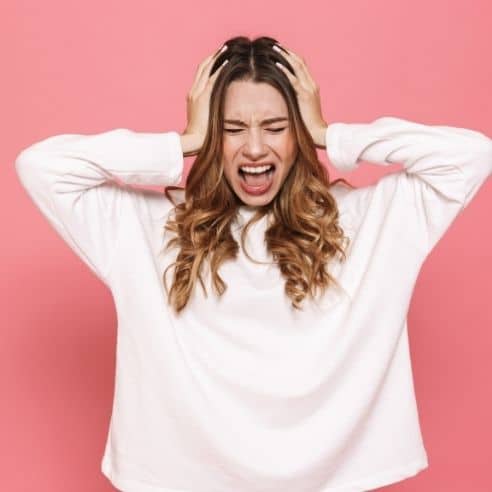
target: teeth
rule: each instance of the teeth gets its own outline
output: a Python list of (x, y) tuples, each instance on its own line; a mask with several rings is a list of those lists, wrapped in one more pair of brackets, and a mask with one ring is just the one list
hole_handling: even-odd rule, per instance
[(254, 174), (256, 173), (260, 173), (264, 172), (273, 168), (273, 165), (264, 165), (266, 166), (254, 167), (242, 166), (240, 167), (241, 171)]

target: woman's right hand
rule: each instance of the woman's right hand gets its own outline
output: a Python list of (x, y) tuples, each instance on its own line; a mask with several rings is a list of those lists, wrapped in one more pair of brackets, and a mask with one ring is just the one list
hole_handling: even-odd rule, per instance
[(224, 45), (220, 50), (204, 59), (198, 67), (193, 84), (187, 96), (187, 125), (180, 137), (184, 155), (192, 155), (198, 153), (203, 144), (207, 130), (209, 121), (210, 95), (215, 81), (221, 69), (229, 61), (227, 60), (216, 70), (212, 76), (209, 76), (210, 71), (216, 59), (221, 53), (227, 49), (227, 45)]

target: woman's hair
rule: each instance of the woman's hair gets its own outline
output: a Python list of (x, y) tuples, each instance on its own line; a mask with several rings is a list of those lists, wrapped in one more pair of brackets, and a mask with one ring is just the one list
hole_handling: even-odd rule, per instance
[[(164, 285), (170, 301), (177, 314), (185, 307), (198, 279), (206, 296), (206, 290), (201, 273), (205, 260), (209, 263), (214, 292), (221, 296), (228, 287), (217, 271), (222, 263), (237, 257), (239, 247), (231, 232), (231, 226), (237, 217), (239, 207), (243, 204), (225, 179), (222, 160), (224, 105), (226, 90), (231, 81), (249, 81), (269, 84), (278, 90), (286, 102), (299, 150), (296, 163), (291, 168), (280, 190), (269, 205), (257, 206), (254, 214), (241, 231), (241, 245), (247, 257), (256, 262), (245, 250), (244, 239), (250, 226), (268, 213), (273, 219), (265, 232), (266, 247), (285, 279), (285, 292), (294, 308), (300, 309), (300, 303), (308, 294), (314, 298), (318, 289), (322, 292), (336, 281), (324, 268), (338, 252), (345, 261), (344, 240), (350, 241), (338, 223), (339, 212), (336, 201), (329, 191), (329, 187), (340, 181), (353, 188), (345, 179), (340, 178), (330, 183), (327, 169), (318, 159), (315, 144), (302, 119), (295, 90), (287, 77), (275, 63), (280, 62), (294, 74), (294, 70), (285, 57), (271, 48), (277, 40), (269, 37), (260, 37), (252, 40), (241, 35), (226, 41), (228, 49), (217, 57), (210, 74), (214, 73), (227, 57), (228, 61), (219, 74), (212, 89), (209, 113), (210, 117), (207, 134), (187, 177), (184, 201), (176, 205), (168, 189), (184, 189), (173, 185), (165, 188), (165, 193), (174, 205), (174, 219), (170, 217), (164, 228), (175, 233), (165, 248), (178, 247), (179, 251), (174, 262), (167, 267), (163, 275)], [(172, 288), (168, 290), (166, 279), (167, 270), (175, 265)]]

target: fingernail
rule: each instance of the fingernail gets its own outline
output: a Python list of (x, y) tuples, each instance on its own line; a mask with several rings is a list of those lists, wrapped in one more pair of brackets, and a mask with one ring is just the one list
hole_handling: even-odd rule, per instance
[(280, 49), (277, 45), (273, 45), (273, 49), (278, 50), (276, 51), (280, 51)]

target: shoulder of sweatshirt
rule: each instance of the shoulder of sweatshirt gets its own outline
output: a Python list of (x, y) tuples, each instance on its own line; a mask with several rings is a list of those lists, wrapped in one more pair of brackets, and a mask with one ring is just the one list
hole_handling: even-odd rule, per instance
[(368, 195), (373, 192), (376, 185), (376, 183), (364, 186), (355, 186), (352, 188), (340, 182), (334, 185), (330, 188), (330, 192), (337, 202), (337, 205), (339, 209), (340, 216), (347, 215), (353, 217), (361, 217), (367, 206)]

